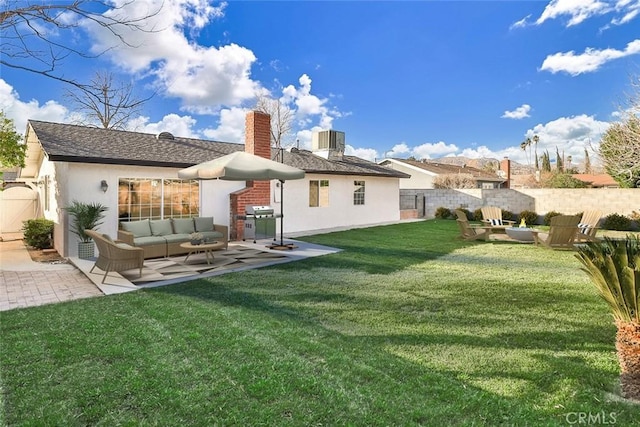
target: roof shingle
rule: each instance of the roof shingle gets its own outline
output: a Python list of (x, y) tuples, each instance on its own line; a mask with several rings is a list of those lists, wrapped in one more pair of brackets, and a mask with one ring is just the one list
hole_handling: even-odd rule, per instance
[[(177, 137), (173, 139), (158, 138), (152, 134), (118, 130), (114, 130), (40, 121), (30, 119), (29, 124), (35, 133), (41, 145), (51, 161), (166, 167), (184, 168), (238, 151), (244, 151), (244, 144), (202, 140), (198, 139)], [(343, 156), (342, 160), (328, 160), (309, 151), (296, 149), (284, 153), (284, 163), (301, 169), (308, 173), (375, 176), (401, 178), (408, 178), (408, 175), (365, 160), (354, 156)], [(277, 150), (272, 148), (272, 159), (277, 158)]]

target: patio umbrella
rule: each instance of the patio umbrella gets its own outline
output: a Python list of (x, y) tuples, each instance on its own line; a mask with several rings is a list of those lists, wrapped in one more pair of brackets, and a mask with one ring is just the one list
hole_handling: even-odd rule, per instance
[(271, 248), (280, 249), (285, 249), (289, 246), (283, 244), (283, 188), (285, 180), (298, 179), (304, 178), (305, 172), (300, 169), (242, 151), (238, 151), (230, 154), (180, 170), (177, 175), (183, 179), (216, 179), (237, 181), (250, 180), (269, 180), (276, 179), (280, 180), (281, 203), (280, 246), (275, 245)]

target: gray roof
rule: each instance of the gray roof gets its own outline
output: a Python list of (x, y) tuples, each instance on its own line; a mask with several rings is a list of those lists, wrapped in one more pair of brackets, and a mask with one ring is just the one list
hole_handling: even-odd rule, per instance
[(450, 164), (425, 161), (419, 161), (404, 159), (393, 159), (407, 164), (439, 175), (462, 174), (470, 175), (471, 176), (478, 181), (485, 181), (504, 182), (505, 180), (501, 178), (494, 173), (468, 166), (462, 166)]
[[(153, 134), (97, 128), (32, 120), (28, 120), (43, 149), (51, 161), (162, 167), (184, 168), (229, 154), (236, 151), (244, 151), (245, 144), (211, 141), (189, 138), (175, 137), (171, 139), (159, 138)], [(409, 175), (354, 156), (343, 156), (342, 160), (328, 160), (309, 151), (294, 149), (284, 153), (284, 163), (301, 169), (308, 173), (375, 176), (402, 178), (408, 178)], [(276, 159), (278, 154), (276, 149), (272, 149), (272, 159)]]

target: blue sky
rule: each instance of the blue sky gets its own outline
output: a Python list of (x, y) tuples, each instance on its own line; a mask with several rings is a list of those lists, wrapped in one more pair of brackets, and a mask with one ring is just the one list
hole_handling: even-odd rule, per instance
[[(556, 147), (579, 163), (587, 146), (593, 162), (599, 138), (624, 107), (633, 81), (640, 73), (640, 0), (468, 1), (341, 1), (232, 1), (225, 3), (197, 0), (164, 0), (162, 10), (149, 23), (158, 31), (126, 34), (132, 47), (118, 47), (93, 60), (69, 56), (58, 68), (65, 76), (87, 81), (96, 70), (109, 70), (125, 81), (135, 81), (139, 96), (157, 92), (141, 113), (127, 125), (129, 129), (154, 133), (167, 130), (177, 135), (242, 143), (245, 112), (255, 103), (256, 94), (267, 93), (280, 99), (295, 112), (295, 130), (286, 143), (310, 147), (311, 131), (330, 128), (346, 132), (347, 152), (373, 161), (386, 156), (428, 158), (456, 155), (472, 157), (507, 157), (525, 164), (530, 161), (519, 145), (528, 136), (539, 135), (538, 153), (546, 149), (555, 156)], [(66, 86), (53, 80), (5, 67), (0, 75), (0, 106), (15, 122), (19, 132), (24, 131), (27, 118), (72, 123), (75, 115), (63, 94)], [(82, 22), (76, 30), (51, 34), (88, 52), (115, 46), (114, 38)], [(154, 8), (154, 1), (138, 1), (126, 6), (131, 17)]]

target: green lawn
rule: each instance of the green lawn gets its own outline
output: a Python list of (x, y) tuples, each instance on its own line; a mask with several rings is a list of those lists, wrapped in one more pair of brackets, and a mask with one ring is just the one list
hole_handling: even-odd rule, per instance
[(524, 244), (459, 242), (454, 220), (409, 223), (312, 236), (304, 240), (345, 249), (339, 253), (282, 265), (125, 294), (0, 313), (0, 358), (3, 411), (0, 424), (41, 426), (106, 425), (156, 425), (379, 426), (507, 425), (528, 426), (577, 424), (580, 419), (627, 426), (640, 423), (640, 407), (617, 399), (618, 368), (614, 345), (615, 329), (610, 314), (571, 252), (553, 251)]

